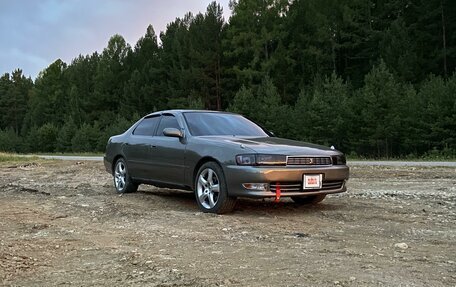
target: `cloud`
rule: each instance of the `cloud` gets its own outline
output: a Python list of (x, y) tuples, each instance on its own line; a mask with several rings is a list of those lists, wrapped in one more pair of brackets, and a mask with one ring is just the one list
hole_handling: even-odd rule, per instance
[[(4, 52), (1, 48), (0, 57), (0, 63), (8, 63), (12, 60), (20, 59), (21, 65), (19, 66), (11, 66), (11, 68), (2, 72), (2, 74), (7, 72), (11, 72), (16, 69), (29, 70), (37, 71), (37, 73), (49, 64), (48, 60), (32, 53), (28, 53), (16, 48), (12, 48)], [(28, 73), (23, 73), (26, 75)], [(0, 65), (3, 67), (3, 64)]]
[[(188, 0), (138, 0), (134, 1), (114, 0), (99, 0), (95, 1), (85, 0), (43, 0), (39, 1), (29, 0), (17, 0), (15, 1), (0, 1), (0, 73), (9, 72), (18, 68), (23, 69), (24, 74), (36, 77), (40, 71), (59, 58), (68, 63), (80, 54), (90, 54), (96, 51), (101, 52), (112, 35), (121, 34), (133, 46), (140, 37), (144, 35), (148, 25), (152, 24), (157, 34), (166, 29), (166, 24), (190, 11), (195, 14), (200, 11), (204, 12), (207, 6), (212, 1)], [(229, 15), (228, 0), (219, 1), (224, 7), (225, 15)]]
[(63, 22), (66, 20), (67, 16), (77, 9), (77, 1), (66, 1), (49, 0), (39, 3), (38, 8), (37, 15), (42, 23), (54, 24), (58, 24)]

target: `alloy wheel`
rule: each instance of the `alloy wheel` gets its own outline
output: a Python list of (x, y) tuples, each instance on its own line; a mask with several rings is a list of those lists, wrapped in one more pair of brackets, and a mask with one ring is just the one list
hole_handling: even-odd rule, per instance
[(213, 208), (217, 203), (219, 197), (220, 191), (220, 184), (219, 179), (215, 171), (210, 168), (205, 168), (200, 174), (198, 178), (197, 189), (197, 196), (199, 201), (204, 208), (209, 209)]
[(124, 190), (126, 183), (127, 171), (125, 165), (123, 161), (119, 161), (116, 165), (115, 172), (115, 176), (114, 174), (115, 180), (115, 186), (118, 191), (121, 192)]

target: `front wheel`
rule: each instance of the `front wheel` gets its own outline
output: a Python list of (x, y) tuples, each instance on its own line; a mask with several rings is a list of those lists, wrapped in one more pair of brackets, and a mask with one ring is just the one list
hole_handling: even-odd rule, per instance
[(326, 194), (320, 194), (322, 195), (317, 195), (302, 197), (291, 197), (294, 202), (301, 205), (310, 204), (316, 204), (324, 200), (326, 196)]
[(216, 162), (207, 162), (201, 166), (197, 173), (195, 181), (195, 192), (196, 200), (200, 209), (204, 212), (221, 214), (230, 212), (234, 209), (236, 202), (236, 198), (228, 196), (225, 178), (221, 168)]
[(118, 159), (115, 165), (114, 172), (114, 184), (117, 192), (120, 193), (129, 193), (136, 192), (138, 188), (138, 184), (137, 184), (132, 181), (128, 172), (127, 166), (124, 159), (120, 158), (121, 159)]

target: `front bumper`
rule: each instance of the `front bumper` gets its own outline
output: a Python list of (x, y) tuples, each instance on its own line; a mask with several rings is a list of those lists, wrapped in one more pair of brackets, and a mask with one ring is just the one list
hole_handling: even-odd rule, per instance
[[(285, 187), (281, 192), (281, 197), (298, 196), (304, 196), (335, 193), (345, 192), (347, 188), (345, 184), (349, 177), (349, 168), (345, 165), (302, 167), (256, 167), (248, 166), (228, 165), (223, 168), (225, 174), (229, 196), (261, 198), (270, 197), (276, 197), (274, 187), (264, 191), (250, 190), (243, 188), (243, 183), (267, 183), (273, 186), (278, 182), (284, 186), (291, 184), (296, 188), (288, 190)], [(323, 174), (323, 185), (327, 184), (324, 189), (306, 190), (302, 189), (303, 174)]]

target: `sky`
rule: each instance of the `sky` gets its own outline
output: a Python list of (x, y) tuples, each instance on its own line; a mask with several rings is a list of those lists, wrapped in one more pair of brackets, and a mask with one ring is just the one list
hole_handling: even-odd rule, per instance
[[(148, 25), (152, 24), (157, 35), (162, 31), (166, 30), (166, 25), (178, 17), (182, 17), (188, 12), (196, 13), (205, 11), (211, 0), (38, 0), (0, 0), (0, 74), (9, 73), (18, 68), (22, 69), (24, 75), (31, 76), (33, 80), (40, 72), (56, 60), (60, 59), (67, 63), (80, 54), (84, 55), (91, 54), (96, 51), (101, 52), (107, 45), (109, 38), (115, 34), (121, 34), (133, 48), (139, 38), (145, 34)], [(225, 20), (229, 19), (230, 11), (228, 5), (229, 0), (217, 0), (223, 7)]]

